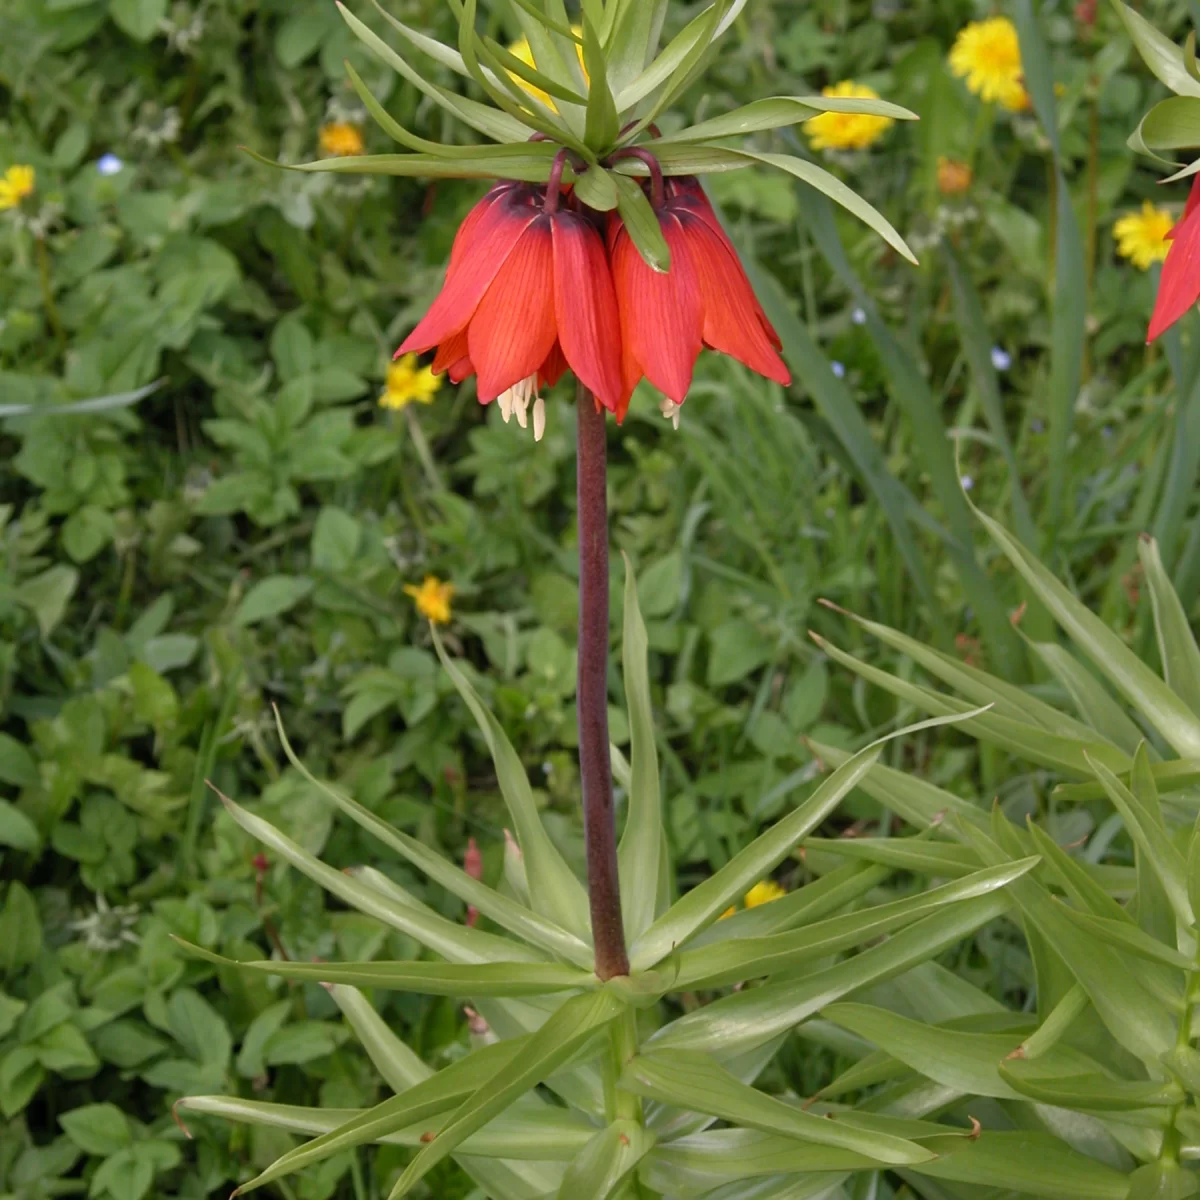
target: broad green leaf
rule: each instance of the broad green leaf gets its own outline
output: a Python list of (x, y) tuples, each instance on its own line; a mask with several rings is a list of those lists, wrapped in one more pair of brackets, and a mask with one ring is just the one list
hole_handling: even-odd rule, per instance
[(327, 989), (353, 1030), (355, 1035), (380, 1075), (394, 1093), (401, 1094), (432, 1076), (435, 1072), (398, 1037), (387, 1023), (356, 988), (332, 984)]
[(240, 1187), (240, 1193), (254, 1190), (274, 1180), (310, 1166), (342, 1150), (382, 1139), (392, 1133), (433, 1119), (454, 1109), (474, 1094), (499, 1072), (519, 1061), (528, 1048), (528, 1038), (506, 1040), (481, 1048), (406, 1091), (364, 1112), (356, 1113), (328, 1132), (285, 1153), (257, 1176)]
[(794, 969), (804, 962), (829, 956), (914, 922), (943, 907), (998, 890), (1030, 871), (1041, 860), (1030, 858), (999, 868), (986, 868), (958, 881), (901, 900), (819, 922), (795, 931), (769, 937), (749, 938), (681, 952), (671, 963), (672, 988), (680, 990), (709, 989)]
[(639, 607), (635, 575), (627, 557), (625, 563), (623, 658), (626, 700), (631, 742), (631, 754), (628, 813), (618, 849), (624, 924), (627, 938), (638, 939), (657, 917), (656, 906), (661, 889), (660, 869), (664, 858), (662, 850), (665, 839), (661, 808), (660, 781), (648, 668), (648, 645), (645, 625)]
[(1127, 1200), (1128, 1180), (1122, 1173), (1067, 1146), (1061, 1139), (1048, 1134), (1023, 1131), (984, 1131), (975, 1139), (949, 1136), (929, 1139), (922, 1144), (939, 1156), (933, 1161), (914, 1169), (921, 1175), (969, 1184), (974, 1188), (1010, 1189), (1024, 1196), (1044, 1197), (1048, 1200)]
[(609, 84), (615, 95), (620, 96), (632, 81), (644, 70), (654, 53), (667, 8), (667, 0), (622, 0), (619, 4), (610, 6), (615, 24), (612, 37), (607, 46)]
[(621, 1078), (621, 1086), (640, 1095), (675, 1107), (698, 1110), (740, 1126), (859, 1153), (884, 1165), (905, 1165), (927, 1161), (930, 1156), (920, 1145), (891, 1135), (866, 1132), (826, 1117), (818, 1116), (759, 1091), (743, 1083), (707, 1055), (676, 1050), (662, 1054), (644, 1053), (631, 1060)]
[(1153, 150), (1175, 150), (1200, 146), (1200, 98), (1178, 96), (1164, 100), (1153, 106), (1139, 124), (1139, 133), (1144, 145)]
[(1037, 1059), (1058, 1044), (1088, 1008), (1090, 1002), (1086, 990), (1075, 983), (1054, 1007), (1036, 1031), (1025, 1039), (1019, 1051), (1020, 1056), (1028, 1060)]
[(999, 1075), (1019, 1093), (1039, 1102), (1084, 1112), (1128, 1112), (1150, 1107), (1169, 1107), (1182, 1104), (1186, 1098), (1185, 1090), (1174, 1082), (1115, 1079), (1098, 1071), (1064, 1074), (1058, 1070), (1047, 1072), (1045, 1058), (1031, 1061), (1014, 1058), (999, 1064)]
[(399, 1200), (434, 1166), (454, 1151), (461, 1142), (507, 1108), (515, 1099), (541, 1082), (573, 1057), (595, 1032), (605, 1026), (624, 1010), (622, 1002), (606, 990), (577, 996), (566, 1002), (537, 1033), (530, 1035), (518, 1058), (508, 1066), (502, 1067), (457, 1110), (435, 1139), (421, 1150), (408, 1166), (389, 1194), (388, 1200)]
[[(380, 38), (339, 1), (337, 8), (350, 29), (383, 63), (399, 73), (404, 79), (441, 107), (450, 112), (472, 128), (497, 142), (514, 143), (526, 141), (530, 130), (520, 121), (505, 113), (427, 82), (406, 60)], [(458, 62), (456, 69), (465, 74), (460, 57), (439, 43), (434, 43), (441, 50), (451, 53)], [(394, 22), (403, 33), (410, 31)]]
[[(321, 862), (268, 823), (221, 796), (225, 809), (242, 828), (343, 901), (405, 933), (453, 962), (467, 963), (516, 961), (541, 962), (542, 955), (517, 943), (446, 920), (414, 900), (400, 904), (391, 896)], [(397, 885), (391, 884), (393, 891), (401, 891)]]
[(1181, 756), (1200, 756), (1200, 718), (1096, 616), (1077, 599), (1023, 546), (1013, 538), (1000, 524), (976, 509), (976, 514), (1005, 554), (1074, 642), (1086, 653), (1130, 703), (1139, 709)]
[(585, 13), (582, 20), (584, 63), (589, 79), (586, 116), (585, 141), (593, 150), (600, 152), (612, 146), (617, 140), (620, 129), (620, 121), (607, 77), (607, 71), (604, 52), (594, 25)]
[(890, 979), (934, 957), (1007, 910), (1011, 902), (1006, 891), (966, 901), (946, 908), (849, 959), (796, 980), (768, 984), (721, 999), (662, 1028), (649, 1039), (646, 1046), (653, 1051), (672, 1049), (705, 1051), (723, 1060), (747, 1051), (794, 1027), (830, 1004), (859, 989)]
[(1139, 556), (1150, 592), (1154, 614), (1157, 638), (1166, 681), (1173, 691), (1186, 703), (1193, 713), (1200, 715), (1200, 653), (1186, 613), (1164, 567), (1157, 542), (1148, 536), (1139, 538)]
[(516, 836), (524, 858), (533, 909), (590, 943), (590, 915), (586, 891), (551, 840), (540, 818), (524, 766), (496, 718), (485, 705), (462, 671), (447, 655), (440, 637), (434, 629), (433, 638), (437, 653), (460, 695), (472, 713), (493, 757), (502, 794), (516, 829)]
[(917, 114), (900, 106), (881, 100), (817, 96), (778, 97), (757, 100), (719, 116), (705, 120), (661, 139), (663, 144), (710, 140), (740, 135), (792, 125), (807, 120), (824, 112), (859, 113), (886, 117), (896, 120), (918, 120)]
[(244, 962), (230, 959), (173, 937), (191, 955), (218, 965), (263, 973), (310, 983), (326, 983), (460, 997), (483, 996), (528, 996), (596, 986), (595, 976), (565, 965), (547, 963), (491, 962), (480, 964), (457, 964), (417, 961), (409, 962), (309, 963), (269, 960)]
[(557, 1200), (606, 1200), (617, 1195), (638, 1165), (655, 1144), (655, 1136), (641, 1124), (631, 1120), (618, 1120), (596, 1133), (567, 1169), (557, 1195)]
[(289, 742), (277, 708), (275, 712), (277, 730), (288, 760), (315, 787), (358, 824), (400, 854), (430, 878), (512, 933), (580, 967), (591, 969), (592, 953), (585, 943), (552, 921), (540, 916), (470, 876), (466, 872), (420, 841), (390, 826), (361, 805), (313, 776), (296, 755)]
[(577, 177), (574, 187), (575, 194), (581, 202), (598, 211), (610, 211), (617, 207), (619, 194), (616, 182), (610, 173), (604, 168), (597, 166), (584, 171)]
[(617, 207), (625, 227), (644, 261), (656, 271), (666, 273), (670, 268), (670, 252), (664, 237), (658, 217), (640, 184), (631, 177), (614, 173), (613, 178), (618, 194)]
[(1176, 848), (1162, 823), (1158, 808), (1158, 799), (1143, 743), (1135, 757), (1132, 775), (1132, 791), (1100, 763), (1094, 763), (1095, 773), (1115, 807), (1120, 812), (1128, 832), (1152, 866), (1181, 924), (1188, 929), (1196, 922), (1188, 892), (1187, 864), (1183, 856)]
[(1200, 84), (1188, 72), (1180, 49), (1152, 25), (1149, 21), (1120, 0), (1112, 0), (1114, 7), (1133, 41), (1135, 47), (1152, 73), (1174, 93), (1185, 96), (1200, 97)]

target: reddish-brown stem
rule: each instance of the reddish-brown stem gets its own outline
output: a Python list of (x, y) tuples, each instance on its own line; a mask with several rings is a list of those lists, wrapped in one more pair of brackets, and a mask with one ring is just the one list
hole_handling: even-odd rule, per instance
[(577, 383), (577, 473), (579, 569), (579, 619), (577, 695), (580, 770), (582, 786), (589, 899), (593, 931), (596, 975), (603, 980), (630, 973), (622, 920), (607, 709), (607, 677), (609, 634), (609, 550), (607, 509), (606, 418), (587, 386)]
[(647, 166), (651, 181), (651, 204), (657, 210), (663, 206), (665, 195), (664, 181), (661, 167), (656, 157), (650, 152), (641, 147), (627, 147), (618, 150), (611, 154), (608, 161), (611, 162), (626, 158), (636, 158)]
[(555, 213), (559, 204), (562, 177), (567, 161), (569, 152), (564, 147), (555, 156), (546, 186), (546, 196), (544, 204), (544, 211), (548, 214)]

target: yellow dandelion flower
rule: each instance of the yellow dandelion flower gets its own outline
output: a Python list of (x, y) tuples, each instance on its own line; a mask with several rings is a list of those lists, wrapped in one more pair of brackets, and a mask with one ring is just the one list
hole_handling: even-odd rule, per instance
[(787, 895), (786, 889), (776, 882), (771, 880), (765, 880), (757, 883), (746, 893), (744, 900), (747, 908), (754, 908), (780, 899)]
[(973, 173), (971, 167), (966, 163), (940, 155), (937, 161), (937, 184), (940, 194), (947, 196), (960, 195), (968, 190), (973, 182)]
[(26, 197), (33, 193), (35, 186), (35, 169), (28, 165), (13, 165), (6, 169), (0, 181), (0, 210), (13, 209)]
[(1140, 212), (1126, 214), (1114, 224), (1113, 230), (1119, 255), (1131, 261), (1139, 270), (1146, 271), (1155, 263), (1164, 261), (1171, 246), (1167, 236), (1175, 224), (1174, 218), (1165, 210), (1156, 207), (1147, 199)]
[(417, 367), (417, 355), (409, 353), (392, 363), (388, 369), (385, 387), (379, 398), (380, 406), (395, 410), (404, 409), (411, 401), (430, 405), (442, 384), (442, 376), (434, 374), (429, 367)]
[[(536, 69), (537, 65), (528, 39), (524, 35), (508, 47), (510, 53), (525, 65)], [(513, 73), (509, 72), (513, 79), (521, 88), (553, 111), (557, 111), (554, 102), (546, 92)], [(577, 56), (586, 82), (589, 78), (584, 64), (582, 43), (576, 43)], [(577, 36), (582, 37), (582, 25), (572, 25), (572, 31)]]
[(451, 600), (455, 590), (452, 584), (442, 581), (431, 575), (426, 577), (421, 585), (405, 585), (404, 592), (413, 598), (418, 612), (435, 624), (448, 624), (451, 618)]
[(322, 153), (332, 156), (358, 156), (364, 153), (365, 146), (362, 132), (359, 126), (345, 122), (336, 122), (323, 125), (319, 131), (319, 144)]
[[(865, 149), (878, 140), (895, 123), (892, 118), (856, 113), (825, 112), (805, 122), (805, 128), (814, 149)], [(849, 81), (844, 81), (823, 89), (823, 95), (835, 98), (879, 99), (878, 93), (869, 87)]]
[(949, 64), (954, 75), (965, 78), (967, 88), (987, 102), (997, 102), (1010, 111), (1025, 111), (1031, 104), (1024, 82), (1021, 54), (1016, 28), (1008, 18), (996, 17), (986, 20), (970, 23), (959, 32), (949, 56)]

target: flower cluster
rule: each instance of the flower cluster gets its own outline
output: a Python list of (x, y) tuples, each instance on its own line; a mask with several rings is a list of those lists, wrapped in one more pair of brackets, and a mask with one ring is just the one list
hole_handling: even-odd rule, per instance
[(521, 424), (532, 401), (535, 436), (540, 438), (545, 422), (539, 388), (553, 385), (569, 368), (602, 406), (623, 420), (636, 385), (645, 377), (676, 407), (685, 401), (700, 350), (706, 345), (785, 385), (791, 376), (779, 353), (781, 341), (759, 305), (737, 255), (697, 180), (686, 175), (665, 179), (652, 170), (651, 203), (672, 260), (669, 271), (657, 271), (644, 260), (618, 212), (596, 214), (555, 177), (546, 185), (499, 181), (468, 214), (455, 237), (444, 287), (423, 319), (399, 347), (398, 356), (436, 349), (431, 372), (447, 372), (454, 383), (476, 374), (479, 400), (486, 405), (498, 398), (506, 418), (515, 411)]

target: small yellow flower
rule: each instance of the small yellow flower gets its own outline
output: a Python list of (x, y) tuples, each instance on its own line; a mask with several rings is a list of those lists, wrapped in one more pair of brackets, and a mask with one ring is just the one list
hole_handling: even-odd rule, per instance
[(319, 142), (322, 153), (332, 156), (358, 156), (363, 154), (365, 147), (361, 129), (356, 125), (345, 122), (336, 122), (323, 125), (319, 131)]
[(966, 163), (939, 155), (937, 163), (937, 184), (940, 194), (947, 196), (956, 196), (968, 191), (973, 182), (973, 173), (971, 167)]
[[(531, 46), (527, 38), (523, 36), (508, 47), (510, 53), (526, 66), (537, 68)], [(558, 111), (549, 94), (510, 71), (510, 74), (519, 87), (554, 111)], [(582, 43), (576, 43), (577, 56), (586, 82), (589, 78), (584, 64)], [(582, 25), (572, 25), (572, 31), (577, 36), (582, 38)]]
[(429, 405), (442, 385), (442, 376), (434, 374), (429, 367), (417, 367), (417, 355), (409, 353), (394, 362), (388, 369), (385, 388), (379, 398), (380, 406), (395, 410), (404, 409), (411, 401)]
[(720, 915), (719, 920), (723, 920), (733, 916), (737, 913), (738, 910), (736, 906), (730, 906)]
[(0, 210), (13, 209), (26, 197), (33, 193), (35, 186), (35, 169), (30, 165), (14, 165), (6, 169), (0, 181)]
[(1146, 271), (1155, 263), (1164, 261), (1171, 246), (1167, 236), (1175, 224), (1174, 218), (1166, 211), (1156, 207), (1148, 200), (1144, 202), (1141, 212), (1128, 213), (1116, 222), (1113, 229), (1119, 255), (1131, 261), (1139, 270)]
[(426, 576), (421, 586), (409, 585), (404, 586), (404, 592), (413, 598), (418, 612), (435, 624), (448, 624), (451, 618), (451, 600), (455, 590), (452, 584), (440, 581), (436, 576)]
[(1024, 82), (1021, 54), (1016, 28), (1008, 18), (995, 17), (966, 25), (958, 34), (949, 56), (949, 64), (954, 75), (965, 78), (967, 88), (987, 102), (997, 102), (1010, 111), (1025, 111), (1031, 104)]
[(776, 882), (771, 880), (764, 880), (754, 885), (746, 894), (744, 898), (745, 904), (748, 909), (757, 907), (780, 899), (787, 895), (786, 889)]
[[(892, 118), (866, 114), (826, 112), (804, 122), (813, 149), (865, 149), (879, 139), (894, 123)], [(844, 81), (823, 89), (823, 95), (836, 98), (879, 99), (878, 93), (869, 87), (849, 81)]]

